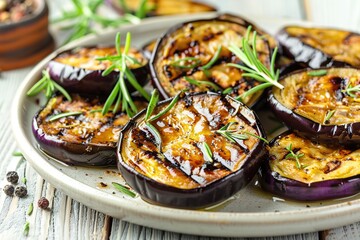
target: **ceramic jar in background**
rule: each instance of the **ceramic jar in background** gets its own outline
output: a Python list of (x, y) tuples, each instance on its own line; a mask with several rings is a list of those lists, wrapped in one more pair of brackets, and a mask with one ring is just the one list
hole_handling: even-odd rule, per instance
[(16, 21), (0, 22), (0, 71), (2, 71), (20, 68), (35, 64), (51, 52), (52, 52), (55, 46), (54, 41), (48, 30), (48, 16), (49, 12), (47, 4), (44, 0), (33, 0), (34, 4), (34, 12)]

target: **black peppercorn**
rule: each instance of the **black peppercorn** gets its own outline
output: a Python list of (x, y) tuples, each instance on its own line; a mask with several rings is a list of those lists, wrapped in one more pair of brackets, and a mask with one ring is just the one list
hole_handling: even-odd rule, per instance
[(6, 175), (7, 181), (12, 183), (15, 184), (18, 182), (19, 177), (17, 173), (18, 172), (12, 171), (8, 172)]
[(26, 196), (27, 195), (27, 191), (26, 187), (22, 186), (17, 186), (15, 189), (15, 195), (21, 198)]
[(6, 195), (11, 196), (13, 196), (14, 191), (14, 187), (11, 185), (5, 185), (3, 189), (3, 191), (4, 191)]
[(43, 209), (47, 209), (49, 205), (49, 201), (44, 197), (41, 197), (38, 201), (38, 207)]

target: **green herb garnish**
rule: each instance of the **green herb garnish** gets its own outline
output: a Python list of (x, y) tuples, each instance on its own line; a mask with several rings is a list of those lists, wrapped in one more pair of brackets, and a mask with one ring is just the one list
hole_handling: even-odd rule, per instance
[(45, 95), (48, 99), (53, 95), (56, 90), (62, 93), (68, 101), (72, 101), (71, 97), (66, 90), (50, 78), (49, 71), (47, 70), (43, 70), (42, 73), (43, 77), (36, 83), (35, 83), (27, 93), (27, 96), (34, 96), (38, 94), (42, 91), (45, 91)]
[(23, 157), (23, 154), (22, 153), (18, 151), (14, 151), (12, 154), (12, 156), (21, 157)]
[(161, 136), (158, 130), (157, 129), (151, 122), (156, 120), (168, 112), (176, 103), (179, 100), (180, 96), (183, 92), (183, 91), (179, 92), (166, 107), (162, 109), (159, 113), (154, 116), (151, 117), (152, 114), (154, 110), (157, 105), (159, 98), (159, 94), (157, 89), (154, 89), (151, 96), (146, 112), (145, 117), (145, 124), (155, 138), (156, 141), (158, 145), (160, 152), (161, 150), (161, 142), (162, 144)]
[(290, 143), (286, 148), (287, 152), (288, 151), (290, 152), (287, 154), (285, 158), (287, 159), (291, 158), (295, 159), (296, 163), (298, 169), (301, 169), (302, 167), (302, 166), (299, 159), (305, 155), (302, 153), (296, 153), (298, 154), (294, 153), (294, 152), (292, 148), (292, 143)]
[(27, 183), (27, 178), (25, 177), (23, 177), (21, 181), (25, 184)]
[(220, 134), (230, 141), (236, 144), (237, 140), (245, 140), (249, 139), (249, 136), (257, 138), (260, 140), (264, 141), (267, 145), (268, 144), (268, 140), (264, 138), (249, 132), (245, 131), (241, 131), (238, 129), (231, 129), (232, 126), (238, 123), (235, 122), (229, 122), (218, 130), (215, 131), (215, 132)]
[(241, 133), (237, 130), (235, 129), (231, 129), (231, 127), (235, 124), (237, 123), (233, 122), (229, 122), (218, 130), (215, 131), (215, 132), (220, 134), (230, 141), (231, 142), (236, 143), (238, 139), (239, 140), (244, 140), (248, 139), (248, 136), (245, 134)]
[(213, 65), (218, 59), (220, 55), (222, 48), (222, 46), (220, 45), (210, 61), (205, 65), (201, 67), (201, 69), (206, 70), (210, 69)]
[(30, 203), (30, 204), (27, 211), (27, 215), (30, 216), (32, 214), (33, 210), (33, 203)]
[(188, 77), (184, 77), (184, 79), (190, 83), (190, 84), (198, 86), (203, 85), (207, 85), (214, 89), (216, 91), (220, 91), (221, 89), (218, 85), (214, 83), (209, 81), (204, 81), (206, 80), (202, 81), (196, 80)]
[(114, 19), (107, 18), (102, 16), (97, 13), (98, 8), (103, 4), (103, 0), (72, 0), (74, 10), (63, 10), (61, 17), (52, 21), (53, 23), (64, 22), (65, 20), (65, 24), (61, 29), (71, 29), (71, 33), (64, 43), (67, 43), (74, 40), (91, 33), (95, 33), (94, 28), (94, 24), (100, 24), (103, 28), (110, 27), (116, 27), (122, 24), (129, 23), (139, 23), (141, 18), (145, 17), (146, 13), (144, 9), (144, 5), (146, 8), (146, 1), (143, 0), (139, 9), (137, 16), (127, 13), (125, 13), (122, 17)]
[(354, 98), (358, 97), (353, 93), (356, 93), (360, 91), (360, 84), (353, 87), (351, 86), (353, 85), (349, 84), (347, 85), (345, 90), (342, 91), (345, 92), (351, 97)]
[(30, 223), (27, 221), (24, 226), (23, 230), (23, 234), (26, 236), (28, 236), (30, 228)]
[(83, 112), (79, 111), (75, 112), (64, 112), (59, 114), (53, 115), (49, 117), (48, 121), (54, 121), (64, 117), (73, 116), (75, 116), (83, 114)]
[(319, 69), (321, 70), (316, 70), (307, 72), (307, 75), (310, 76), (323, 76), (327, 74), (327, 70), (323, 69)]
[[(249, 77), (263, 83), (258, 85), (256, 89), (251, 91), (252, 95), (255, 91), (259, 91), (263, 89), (271, 86), (275, 86), (281, 89), (285, 87), (278, 82), (279, 74), (279, 70), (275, 70), (275, 61), (277, 52), (277, 48), (275, 48), (271, 58), (270, 67), (268, 70), (263, 63), (259, 60), (258, 55), (256, 48), (256, 38), (257, 34), (255, 30), (253, 33), (252, 43), (250, 43), (250, 32), (252, 27), (250, 25), (247, 30), (246, 36), (242, 38), (242, 48), (240, 48), (236, 45), (232, 44), (230, 45), (229, 50), (239, 58), (246, 66), (232, 63), (226, 64), (229, 66), (236, 67), (246, 72), (241, 75), (244, 77)], [(244, 92), (238, 99), (239, 100), (243, 99), (246, 95), (247, 96), (251, 94)]]
[(115, 103), (112, 112), (116, 113), (120, 108), (127, 113), (127, 115), (131, 117), (135, 115), (138, 111), (137, 107), (132, 99), (125, 82), (125, 78), (146, 100), (151, 99), (149, 95), (142, 87), (138, 82), (126, 63), (128, 61), (132, 63), (136, 63), (136, 61), (132, 58), (127, 55), (130, 49), (131, 41), (131, 35), (128, 31), (126, 38), (125, 45), (121, 53), (121, 47), (120, 33), (117, 33), (115, 41), (115, 45), (117, 52), (117, 56), (109, 56), (96, 59), (101, 61), (106, 60), (111, 61), (111, 65), (104, 71), (102, 75), (105, 76), (109, 74), (117, 68), (120, 72), (118, 81), (107, 99), (104, 105), (102, 111), (103, 116), (110, 110), (111, 106)]
[(202, 151), (204, 158), (207, 163), (213, 163), (213, 154), (209, 146), (206, 142), (203, 142), (201, 145), (200, 150)]
[[(201, 60), (195, 57), (184, 57), (186, 58), (179, 59), (171, 62), (169, 65), (174, 67), (186, 69), (191, 69), (196, 67), (200, 65), (201, 61)], [(188, 65), (189, 64), (191, 65)]]
[(135, 193), (125, 186), (121, 184), (114, 182), (112, 182), (112, 185), (119, 191), (133, 198), (137, 197), (136, 196), (136, 193)]
[(243, 132), (243, 133), (250, 136), (257, 138), (262, 141), (266, 143), (267, 144), (269, 144), (269, 141), (266, 139), (262, 137), (246, 131)]
[(231, 93), (234, 89), (231, 87), (227, 88), (221, 92), (223, 93), (221, 94), (226, 94), (224, 95)]
[(327, 111), (324, 121), (324, 123), (328, 123), (329, 121), (333, 116), (336, 110), (329, 110), (331, 111)]

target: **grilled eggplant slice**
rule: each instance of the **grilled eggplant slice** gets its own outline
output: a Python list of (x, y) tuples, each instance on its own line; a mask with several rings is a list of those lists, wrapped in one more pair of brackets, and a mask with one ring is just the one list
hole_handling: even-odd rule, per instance
[[(214, 7), (207, 4), (202, 3), (190, 0), (180, 0), (182, 1), (174, 0), (147, 0), (147, 9), (151, 9), (147, 14), (148, 17), (155, 16), (173, 15), (180, 14), (195, 13), (217, 11)], [(141, 0), (127, 0), (123, 1), (113, 0), (107, 0), (108, 4), (121, 13), (129, 11), (133, 13), (139, 8)], [(120, 5), (120, 2), (124, 2), (126, 6), (125, 7)]]
[[(150, 64), (151, 73), (156, 86), (159, 90), (164, 98), (172, 97), (182, 90), (187, 88), (192, 92), (201, 92), (210, 90), (215, 91), (231, 89), (230, 95), (234, 97), (238, 96), (249, 89), (259, 84), (256, 80), (242, 77), (243, 71), (237, 68), (226, 65), (229, 63), (234, 63), (241, 64), (240, 60), (227, 49), (231, 42), (240, 46), (243, 36), (246, 34), (247, 26), (225, 20), (213, 19), (211, 20), (199, 20), (186, 23), (176, 26), (168, 31), (159, 41)], [(260, 60), (269, 68), (270, 56), (269, 45), (265, 39), (259, 37), (256, 46)], [(244, 103), (251, 107), (259, 98), (262, 92), (257, 92), (242, 100)], [(191, 82), (198, 81), (197, 85)]]
[(360, 67), (360, 35), (357, 33), (336, 29), (316, 28), (310, 28), (298, 26), (287, 26), (280, 30), (276, 37), (282, 47), (282, 53), (298, 62), (306, 62), (311, 68), (328, 67), (336, 66), (339, 67), (347, 66)]
[[(108, 61), (100, 61), (96, 58), (108, 56), (116, 55), (116, 47), (80, 47), (62, 52), (49, 62), (48, 66), (50, 75), (53, 80), (57, 82), (70, 92), (97, 95), (109, 95), (118, 79), (119, 75), (119, 71), (116, 69), (107, 76), (101, 76), (105, 69), (109, 67), (111, 63)], [(149, 80), (148, 60), (142, 53), (142, 52), (134, 48), (131, 48), (128, 55), (137, 60), (138, 63), (128, 63), (129, 67), (136, 78), (141, 85), (145, 85)], [(129, 83), (127, 86), (130, 91), (134, 91), (134, 89)]]
[[(133, 118), (121, 132), (118, 150), (118, 166), (122, 175), (129, 185), (145, 200), (157, 204), (174, 207), (187, 208), (200, 208), (215, 204), (228, 198), (245, 186), (255, 175), (266, 152), (265, 143), (256, 137), (264, 137), (264, 132), (255, 114), (244, 105), (228, 96), (225, 97), (214, 93), (199, 93), (184, 96), (166, 113), (156, 120), (150, 122), (154, 128), (149, 127), (145, 119), (145, 110)], [(170, 100), (165, 100), (156, 107), (153, 116), (168, 106)]]
[[(270, 144), (268, 161), (265, 161), (261, 167), (259, 180), (260, 184), (263, 189), (272, 193), (286, 198), (304, 201), (312, 201), (339, 198), (353, 195), (360, 192), (360, 148), (347, 148), (336, 144), (332, 145), (315, 143), (292, 132), (288, 131), (274, 139)], [(298, 156), (299, 163), (297, 165), (294, 155)], [(289, 149), (293, 150), (293, 154), (290, 153)]]
[[(125, 113), (121, 113), (114, 114), (110, 112), (103, 116), (101, 112), (103, 105), (99, 98), (86, 98), (74, 93), (72, 96), (72, 102), (67, 101), (64, 96), (56, 96), (50, 99), (45, 107), (39, 111), (33, 120), (32, 130), (41, 150), (60, 161), (72, 165), (100, 165), (104, 166), (116, 164), (116, 147), (121, 128), (128, 122), (129, 118)], [(146, 107), (146, 102), (140, 100), (135, 103), (142, 108)], [(53, 120), (57, 115), (59, 118), (61, 113), (69, 116)]]
[(353, 68), (328, 68), (314, 71), (310, 70), (300, 70), (282, 78), (278, 81), (285, 87), (282, 90), (274, 88), (271, 89), (268, 100), (276, 116), (286, 124), (290, 128), (310, 138), (315, 141), (332, 141), (337, 140), (341, 143), (346, 144), (355, 144), (360, 143), (360, 91), (356, 91), (356, 85), (359, 89), (360, 79), (360, 70)]

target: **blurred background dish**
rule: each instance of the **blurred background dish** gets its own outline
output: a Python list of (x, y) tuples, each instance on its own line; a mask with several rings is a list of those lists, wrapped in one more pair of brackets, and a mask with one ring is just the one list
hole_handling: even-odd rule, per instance
[(4, 0), (0, 0), (0, 70), (2, 71), (25, 67), (34, 64), (38, 62), (47, 55), (55, 48), (54, 41), (48, 30), (48, 18), (49, 12), (47, 4), (44, 0), (20, 0), (14, 1)]

